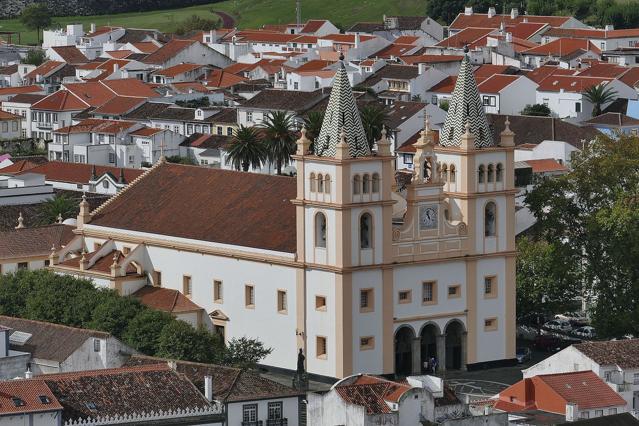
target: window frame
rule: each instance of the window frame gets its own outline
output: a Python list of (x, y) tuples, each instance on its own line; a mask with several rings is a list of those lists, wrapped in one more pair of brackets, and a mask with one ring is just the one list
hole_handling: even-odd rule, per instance
[(193, 292), (192, 277), (189, 275), (184, 274), (182, 280), (182, 287), (183, 293), (186, 297), (191, 298)]
[[(323, 295), (316, 295), (315, 298), (315, 310), (318, 311), (326, 312), (327, 308), (327, 297)], [(320, 305), (319, 302), (324, 302)]]
[[(325, 360), (326, 358), (327, 360), (327, 345), (328, 347), (327, 336), (317, 335), (316, 338), (316, 358)], [(324, 350), (319, 350), (322, 349)]]
[[(258, 404), (254, 403), (255, 404), (242, 404), (242, 423), (253, 423), (257, 424), (259, 418), (258, 415)], [(255, 420), (251, 420), (252, 417)], [(248, 412), (248, 417), (246, 416)]]
[[(282, 420), (284, 419), (283, 408), (283, 402), (281, 401), (276, 401), (274, 402), (268, 402), (267, 407), (267, 420)], [(279, 416), (275, 415), (272, 414), (272, 408), (275, 413), (279, 410)]]
[(484, 331), (486, 332), (493, 331), (497, 331), (498, 329), (498, 319), (499, 318), (495, 317), (484, 318)]
[[(452, 284), (454, 285), (449, 285), (447, 288), (447, 295), (448, 299), (460, 298), (461, 296), (461, 284)], [(454, 293), (450, 294), (451, 289), (454, 289), (455, 291)]]
[[(360, 351), (373, 350), (375, 347), (375, 337), (373, 336), (361, 336), (359, 339), (359, 347)], [(366, 342), (363, 341), (366, 340)]]
[[(498, 283), (496, 275), (489, 275), (484, 277), (483, 294), (485, 299), (497, 298), (498, 294)], [(488, 282), (490, 285), (490, 290), (488, 293), (486, 290)]]
[(214, 303), (220, 304), (223, 303), (223, 282), (222, 280), (214, 279), (213, 282), (213, 299)]
[(245, 284), (244, 299), (246, 309), (255, 309), (255, 286), (252, 284)]
[(285, 289), (277, 289), (276, 298), (277, 298), (276, 303), (277, 301), (277, 310), (279, 314), (287, 314), (288, 312), (288, 299), (287, 290)]
[[(360, 313), (367, 313), (374, 312), (375, 308), (375, 299), (374, 288), (364, 288), (360, 290), (359, 309)], [(366, 305), (363, 305), (364, 296), (366, 300)]]
[[(433, 305), (437, 304), (437, 281), (435, 280), (428, 280), (422, 282), (422, 305)], [(431, 300), (425, 300), (425, 293), (426, 285), (427, 285), (430, 284), (431, 286)]]
[[(412, 302), (412, 290), (408, 289), (398, 290), (397, 301), (398, 299), (398, 304), (408, 304)], [(405, 293), (407, 296), (403, 301), (401, 297), (402, 293)]]

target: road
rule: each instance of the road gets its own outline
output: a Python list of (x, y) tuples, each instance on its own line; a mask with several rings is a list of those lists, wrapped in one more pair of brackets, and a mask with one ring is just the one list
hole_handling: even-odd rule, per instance
[(235, 28), (235, 18), (234, 18), (229, 14), (225, 12), (219, 11), (214, 11), (213, 13), (217, 14), (220, 18), (222, 22), (222, 27), (225, 28)]

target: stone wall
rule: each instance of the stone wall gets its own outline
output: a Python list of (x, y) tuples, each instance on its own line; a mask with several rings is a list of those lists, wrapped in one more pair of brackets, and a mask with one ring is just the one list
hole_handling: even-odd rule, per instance
[(26, 6), (33, 3), (43, 3), (47, 5), (53, 16), (97, 15), (102, 15), (129, 12), (142, 12), (152, 10), (178, 8), (202, 4), (213, 3), (217, 0), (3, 0), (0, 10), (0, 19), (7, 18), (17, 17)]

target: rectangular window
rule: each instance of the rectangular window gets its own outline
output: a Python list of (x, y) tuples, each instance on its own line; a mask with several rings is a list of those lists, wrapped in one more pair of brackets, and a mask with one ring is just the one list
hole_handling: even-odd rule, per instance
[(246, 114), (247, 122), (249, 122), (249, 123), (253, 121), (253, 115), (251, 111), (248, 111)]
[(226, 132), (227, 136), (232, 136), (233, 134), (233, 128), (231, 127), (227, 127)]
[(428, 282), (424, 282), (422, 286), (422, 304), (436, 304), (436, 282), (430, 281)]
[(609, 408), (608, 413), (608, 415), (613, 415), (617, 414), (617, 408)]
[(222, 281), (216, 280), (214, 280), (213, 283), (214, 303), (222, 303), (223, 301), (223, 286)]
[(108, 160), (110, 164), (114, 164), (115, 162), (115, 154), (113, 153), (109, 153), (108, 156)]
[(402, 304), (409, 303), (411, 302), (412, 298), (412, 294), (411, 290), (402, 290), (398, 292), (398, 303)]
[(319, 296), (319, 295), (315, 297), (315, 309), (321, 311), (326, 311), (326, 297), (324, 296)]
[(497, 318), (486, 318), (484, 321), (484, 331), (493, 331), (497, 330)]
[(413, 164), (413, 155), (409, 154), (403, 154), (403, 160), (404, 164), (409, 164), (407, 165)]
[(255, 291), (254, 286), (250, 285), (246, 285), (245, 288), (245, 306), (252, 309), (254, 308), (255, 300)]
[(162, 285), (162, 273), (159, 271), (154, 271), (153, 274), (153, 285), (157, 287), (161, 287)]
[(21, 262), (17, 264), (18, 271), (19, 270), (27, 270), (28, 268), (28, 262)]
[(634, 373), (633, 376), (633, 384), (639, 384), (639, 373)]
[(324, 360), (327, 356), (327, 338), (322, 336), (317, 336), (316, 339), (316, 356), (319, 358), (323, 358)]
[(287, 311), (287, 292), (284, 290), (278, 290), (277, 293), (277, 308), (279, 313), (286, 313)]
[(460, 285), (452, 285), (448, 287), (448, 298), (456, 298), (460, 297), (461, 294), (461, 290)]
[(595, 417), (603, 417), (603, 410), (595, 410)]
[(581, 102), (576, 102), (575, 105), (575, 111), (576, 113), (580, 113), (581, 111)]
[(582, 412), (581, 413), (580, 418), (584, 419), (588, 419), (590, 416), (589, 417), (589, 413), (588, 411), (584, 411)]
[(190, 276), (184, 275), (183, 278), (183, 294), (189, 297), (192, 295), (192, 280)]
[(223, 128), (221, 126), (217, 126), (217, 135), (222, 135), (223, 133)]
[(94, 352), (100, 352), (101, 346), (101, 341), (99, 339), (95, 339), (93, 340), (94, 346)]
[(496, 277), (492, 276), (489, 276), (484, 278), (484, 297), (487, 298), (493, 298), (497, 297), (497, 286)]
[(365, 337), (360, 337), (360, 350), (369, 350), (374, 349), (374, 337), (372, 336), (367, 336)]
[(374, 293), (373, 289), (361, 289), (360, 292), (360, 312), (372, 312), (374, 309)]
[(258, 414), (258, 408), (257, 404), (247, 404), (242, 406), (243, 418), (242, 424), (243, 423), (249, 423), (253, 422), (257, 424)]
[(281, 402), (269, 402), (268, 405), (268, 420), (282, 420), (283, 418), (283, 403)]
[(129, 254), (131, 250), (130, 247), (124, 246), (122, 249), (122, 253), (125, 255), (128, 255)]

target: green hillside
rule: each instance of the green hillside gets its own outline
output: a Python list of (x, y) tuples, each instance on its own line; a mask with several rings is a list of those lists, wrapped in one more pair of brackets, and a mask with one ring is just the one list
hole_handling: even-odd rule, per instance
[[(92, 22), (98, 25), (117, 25), (136, 28), (154, 28), (166, 32), (172, 32), (182, 20), (191, 15), (196, 14), (203, 17), (213, 17), (212, 10), (226, 11), (237, 19), (237, 26), (241, 28), (257, 28), (266, 23), (282, 23), (295, 22), (295, 0), (229, 0), (221, 2), (179, 9), (109, 15), (65, 17), (54, 18), (54, 22), (63, 25), (70, 23), (83, 23), (87, 27)], [(425, 14), (426, 0), (302, 0), (302, 19), (323, 18), (331, 20), (335, 25), (346, 27), (357, 21), (381, 21), (382, 14), (421, 15)], [(21, 31), (22, 44), (36, 44), (36, 32), (25, 29), (17, 18), (8, 20), (0, 20), (0, 31)]]

